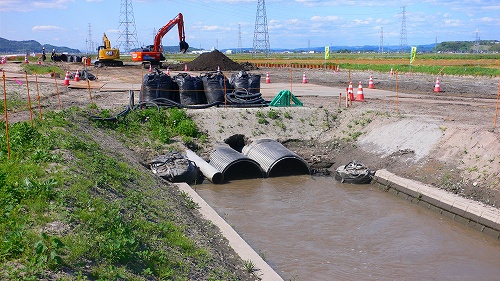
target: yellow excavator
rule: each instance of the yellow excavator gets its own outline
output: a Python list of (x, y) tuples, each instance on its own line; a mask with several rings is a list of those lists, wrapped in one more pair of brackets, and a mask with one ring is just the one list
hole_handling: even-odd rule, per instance
[(96, 61), (95, 62), (95, 66), (97, 67), (108, 66), (123, 66), (123, 62), (119, 60), (120, 58), (120, 53), (119, 49), (115, 48), (111, 48), (111, 44), (105, 33), (104, 32), (103, 38), (103, 42), (104, 46), (99, 46), (97, 49), (98, 53), (98, 57)]

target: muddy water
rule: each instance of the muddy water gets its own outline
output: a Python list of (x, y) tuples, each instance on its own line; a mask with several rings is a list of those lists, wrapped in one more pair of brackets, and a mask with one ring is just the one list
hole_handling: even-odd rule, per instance
[(413, 204), (381, 191), (372, 185), (342, 185), (332, 178), (303, 176), (287, 177), (237, 181), (221, 185), (203, 184), (195, 187), (198, 193), (286, 280), (500, 280), (500, 241), (424, 208)]

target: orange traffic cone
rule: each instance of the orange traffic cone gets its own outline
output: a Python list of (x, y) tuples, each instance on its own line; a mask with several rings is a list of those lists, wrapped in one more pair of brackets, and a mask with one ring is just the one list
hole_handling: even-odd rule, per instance
[(74, 81), (78, 81), (76, 82), (80, 81), (80, 79), (79, 70), (77, 70), (75, 74)]
[(434, 88), (434, 92), (440, 92), (440, 85), (439, 76), (436, 81), (435, 87)]
[(302, 84), (308, 83), (305, 72), (303, 74)]
[(271, 83), (270, 79), (269, 72), (266, 72), (266, 78), (265, 83), (267, 84)]
[(374, 85), (373, 79), (372, 75), (370, 75), (369, 84), (369, 89), (374, 89), (375, 88)]
[(364, 99), (363, 89), (361, 81), (359, 83), (356, 99), (356, 101), (360, 101), (362, 102), (366, 101)]
[(185, 64), (184, 71), (188, 71), (188, 67), (187, 64)]
[(354, 100), (353, 89), (353, 87), (352, 82), (349, 82), (348, 91), (349, 100), (352, 101)]
[(67, 70), (63, 85), (68, 86), (70, 85), (70, 72), (68, 71)]
[(170, 71), (169, 68), (167, 68), (166, 73), (168, 75), (170, 75)]

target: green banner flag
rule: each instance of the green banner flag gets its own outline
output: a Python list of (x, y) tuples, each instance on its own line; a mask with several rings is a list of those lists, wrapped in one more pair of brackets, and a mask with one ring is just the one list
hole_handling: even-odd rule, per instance
[(414, 60), (415, 60), (417, 47), (413, 46), (411, 49), (411, 53), (410, 64), (412, 64)]
[(329, 46), (326, 46), (325, 49), (325, 60), (329, 59), (330, 55)]

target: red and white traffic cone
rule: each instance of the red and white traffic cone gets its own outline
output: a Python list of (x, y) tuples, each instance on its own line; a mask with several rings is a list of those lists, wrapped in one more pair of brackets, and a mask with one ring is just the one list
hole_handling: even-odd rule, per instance
[(220, 68), (221, 67), (217, 66), (217, 74), (220, 74)]
[(266, 78), (265, 83), (267, 84), (271, 83), (269, 72), (266, 72)]
[(184, 71), (188, 71), (188, 67), (187, 64), (185, 64)]
[(168, 75), (170, 75), (170, 71), (169, 68), (167, 68), (166, 73)]
[(152, 72), (152, 65), (150, 63), (149, 68), (149, 72)]
[(80, 81), (80, 79), (79, 70), (77, 70), (75, 74), (74, 81), (76, 81), (76, 82)]
[(29, 64), (27, 63), (29, 63), (28, 58), (28, 56), (25, 56), (25, 63)]
[(366, 101), (364, 99), (363, 89), (361, 81), (360, 80), (357, 93), (356, 97), (356, 101), (360, 101), (362, 102)]
[(349, 82), (348, 91), (348, 96), (350, 101), (353, 101), (354, 100), (353, 87), (352, 82)]
[(308, 83), (307, 78), (305, 72), (303, 74), (302, 84), (304, 84)]
[(393, 76), (394, 74), (394, 72), (392, 68), (391, 68), (390, 72), (390, 76)]
[(70, 85), (70, 72), (68, 71), (67, 70), (63, 85), (68, 86)]
[(369, 89), (374, 89), (375, 88), (374, 85), (373, 79), (372, 75), (370, 75), (369, 84)]
[(435, 92), (440, 92), (440, 84), (439, 77), (438, 77), (435, 84), (434, 91)]

